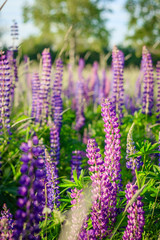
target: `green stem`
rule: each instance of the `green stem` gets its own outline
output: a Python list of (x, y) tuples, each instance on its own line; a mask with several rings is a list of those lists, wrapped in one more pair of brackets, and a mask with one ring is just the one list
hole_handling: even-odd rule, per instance
[(135, 171), (137, 181), (138, 189), (140, 189), (140, 184), (138, 174), (138, 172), (136, 168)]

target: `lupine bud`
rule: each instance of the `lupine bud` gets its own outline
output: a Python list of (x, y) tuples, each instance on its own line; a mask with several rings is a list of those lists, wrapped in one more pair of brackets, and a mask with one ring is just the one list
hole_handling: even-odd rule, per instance
[(127, 162), (126, 163), (126, 167), (129, 169), (135, 170), (136, 169), (138, 170), (140, 166), (144, 165), (143, 164), (143, 162), (141, 160), (141, 156), (134, 157), (130, 157), (130, 158), (127, 156), (132, 155), (136, 153), (133, 138), (132, 140), (132, 135), (134, 124), (135, 123), (133, 123), (128, 133), (127, 140), (127, 151), (126, 149), (127, 154), (126, 158)]

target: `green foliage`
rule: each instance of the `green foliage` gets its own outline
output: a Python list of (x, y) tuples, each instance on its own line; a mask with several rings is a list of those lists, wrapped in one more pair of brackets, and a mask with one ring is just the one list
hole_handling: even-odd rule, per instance
[[(156, 54), (160, 55), (159, 39), (160, 31), (160, 12), (159, 1), (155, 0), (127, 0), (125, 6), (126, 9), (130, 15), (129, 24), (128, 22), (128, 27), (131, 33), (132, 34), (128, 34), (127, 38), (131, 43), (133, 47), (137, 46), (139, 50), (144, 45), (146, 45), (150, 50), (152, 52)], [(139, 54), (140, 56), (140, 51)]]
[[(75, 51), (78, 44), (82, 48), (87, 47), (94, 43), (94, 50), (96, 45), (100, 51), (102, 45), (105, 46), (107, 45), (108, 41), (109, 32), (107, 31), (105, 26), (106, 20), (103, 13), (109, 11), (106, 4), (104, 5), (103, 1), (99, 0), (94, 1), (88, 0), (83, 0), (80, 2), (77, 0), (35, 0), (33, 6), (25, 5), (23, 13), (25, 23), (31, 19), (32, 19), (35, 25), (40, 29), (41, 33), (45, 39), (54, 39), (54, 47), (61, 49), (64, 43), (64, 36), (72, 25), (72, 30), (70, 30), (68, 41), (70, 42), (70, 49), (74, 44)], [(54, 37), (56, 32), (56, 38)], [(85, 40), (85, 45), (83, 44)]]

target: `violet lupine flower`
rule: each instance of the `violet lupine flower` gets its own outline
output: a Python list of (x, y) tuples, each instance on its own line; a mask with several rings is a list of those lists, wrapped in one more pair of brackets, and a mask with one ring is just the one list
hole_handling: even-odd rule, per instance
[[(140, 240), (142, 239), (143, 227), (145, 223), (144, 214), (143, 208), (142, 197), (138, 196), (136, 200), (137, 201), (134, 201), (132, 205), (128, 207), (127, 211), (128, 213), (128, 223), (125, 231), (123, 236), (123, 240)], [(126, 193), (127, 203), (128, 205), (130, 201), (135, 193), (137, 192), (138, 188), (136, 185), (131, 185), (133, 184), (129, 183), (126, 186)]]
[(7, 134), (11, 135), (10, 128), (10, 90), (10, 83), (11, 85), (10, 78), (10, 70), (8, 60), (7, 61), (5, 54), (4, 56), (2, 51), (1, 53), (0, 60), (0, 135), (4, 134), (6, 136)]
[(92, 197), (93, 203), (92, 201), (91, 216), (92, 224), (94, 232), (96, 239), (102, 239), (107, 236), (110, 235), (111, 231), (112, 228), (116, 218), (116, 200), (117, 190), (116, 183), (111, 181), (110, 179), (111, 173), (109, 173), (105, 167), (105, 163), (102, 159), (100, 152), (100, 150), (97, 145), (96, 141), (94, 139), (90, 139), (88, 142), (87, 149), (87, 157), (89, 158), (88, 163), (90, 165), (89, 170), (92, 174), (91, 176), (92, 184)]
[(12, 240), (13, 238), (13, 230), (14, 224), (13, 217), (6, 205), (5, 203), (3, 206), (3, 211), (1, 211), (0, 222), (0, 239), (3, 240)]
[(14, 51), (12, 50), (8, 50), (7, 53), (7, 59), (9, 63), (10, 71), (10, 86), (11, 90), (10, 88), (11, 96), (11, 105), (13, 105), (14, 99), (14, 93), (16, 85), (16, 83), (18, 80), (18, 71), (17, 62), (15, 58), (14, 57)]
[(157, 118), (158, 119), (160, 120), (160, 61), (158, 61), (156, 66), (157, 76), (157, 84), (158, 88), (157, 97), (157, 108), (156, 112), (158, 113)]
[(51, 149), (50, 152), (51, 162), (53, 163), (54, 167), (54, 172), (55, 184), (56, 194), (56, 198), (55, 196), (57, 207), (59, 204), (59, 200), (58, 202), (59, 196), (59, 191), (58, 182), (59, 184), (58, 177), (58, 169), (57, 165), (59, 164), (60, 156), (60, 141), (59, 132), (57, 127), (54, 123), (53, 125), (50, 129), (50, 145)]
[(144, 45), (142, 52), (142, 57), (144, 72), (143, 87), (144, 91), (143, 89), (142, 109), (142, 113), (145, 114), (151, 115), (152, 113), (153, 103), (154, 87), (153, 72), (153, 68), (151, 56), (149, 52), (145, 46)]
[(40, 117), (40, 108), (39, 103), (40, 105), (39, 99), (40, 83), (39, 77), (38, 73), (34, 73), (32, 79), (32, 108), (31, 117), (35, 117), (36, 118), (35, 121), (38, 122)]
[(54, 162), (56, 166), (59, 164), (60, 156), (60, 140), (59, 133), (58, 129), (54, 123), (53, 125), (50, 129), (50, 146), (51, 148), (50, 153), (52, 161), (53, 162)]
[(76, 92), (75, 90), (76, 97), (75, 95), (76, 103), (76, 122), (75, 129), (78, 131), (83, 127), (85, 123), (84, 110), (84, 106), (83, 91), (83, 85), (81, 81), (77, 81), (76, 86)]
[(160, 131), (159, 134), (159, 148), (158, 146), (159, 153), (158, 156), (159, 154), (158, 164), (160, 167)]
[(103, 98), (107, 98), (109, 94), (110, 90), (110, 82), (108, 78), (107, 77), (105, 69), (103, 69), (102, 74), (102, 83), (100, 89), (99, 97), (99, 101), (100, 103)]
[(42, 148), (38, 144), (38, 139), (36, 135), (27, 143), (22, 143), (20, 148), (24, 153), (22, 155), (21, 160), (23, 163), (21, 167), (21, 171), (22, 175), (20, 179), (20, 185), (18, 192), (20, 196), (18, 200), (17, 204), (19, 208), (16, 212), (15, 218), (16, 218), (13, 235), (15, 237), (12, 239), (19, 239), (22, 235), (22, 239), (40, 239), (40, 236), (38, 236), (39, 231), (40, 231), (39, 227), (39, 223), (42, 219), (42, 212), (45, 205), (44, 181), (45, 174), (44, 169), (44, 160), (41, 155), (42, 153)]
[(56, 168), (55, 163), (51, 161), (51, 158), (46, 149), (45, 152), (45, 162), (46, 178), (47, 196), (47, 205), (52, 211), (56, 205), (58, 207), (60, 205), (59, 200), (59, 191), (58, 182), (56, 178)]
[(122, 111), (124, 103), (124, 89), (123, 78), (124, 60), (124, 56), (123, 52), (121, 52), (115, 45), (112, 52), (112, 60), (113, 78), (113, 96), (112, 94), (113, 104), (114, 108), (119, 119), (119, 120), (122, 119), (123, 115)]
[(141, 160), (141, 156), (134, 157), (130, 157), (130, 158), (127, 156), (132, 155), (136, 153), (134, 143), (132, 136), (133, 129), (134, 125), (134, 123), (133, 123), (128, 133), (127, 140), (127, 147), (126, 151), (127, 153), (126, 158), (127, 162), (126, 163), (126, 167), (129, 169), (135, 170), (136, 169), (138, 170), (140, 167), (141, 165), (142, 167), (143, 163)]
[(79, 178), (81, 171), (81, 166), (82, 160), (81, 151), (76, 150), (72, 152), (71, 165), (71, 178), (72, 182), (74, 180), (73, 176), (73, 172), (76, 168), (77, 175), (77, 178)]
[(51, 70), (51, 58), (50, 54), (49, 49), (45, 48), (43, 52), (42, 53), (42, 76), (40, 84), (39, 94), (40, 114), (40, 122), (46, 122), (49, 114), (49, 94), (50, 88)]
[(53, 84), (53, 88), (52, 103), (52, 111), (54, 123), (58, 129), (59, 133), (60, 133), (61, 128), (62, 124), (62, 118), (63, 106), (63, 102), (61, 96), (62, 90), (62, 86), (63, 68), (63, 63), (61, 59), (57, 59), (56, 62), (56, 68), (55, 79)]
[(104, 131), (106, 132), (105, 139), (105, 148), (104, 155), (105, 153), (104, 164), (107, 172), (112, 182), (116, 189), (117, 189), (117, 185), (116, 185), (115, 181), (119, 180), (119, 184), (121, 183), (120, 166), (121, 151), (119, 150), (121, 149), (120, 144), (120, 139), (121, 135), (119, 133), (120, 131), (119, 126), (118, 119), (116, 115), (115, 109), (112, 103), (109, 99), (103, 99), (102, 104), (101, 103), (102, 109), (101, 108), (104, 124)]

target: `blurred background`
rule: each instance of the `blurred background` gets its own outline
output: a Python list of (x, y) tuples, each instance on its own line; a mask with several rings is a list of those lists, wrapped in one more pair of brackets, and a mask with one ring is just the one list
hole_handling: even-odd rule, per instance
[[(139, 65), (141, 60), (142, 45), (146, 45), (151, 53), (153, 58), (153, 63), (157, 61), (160, 55), (160, 4), (159, 0), (74, 0), (18, 0), (14, 1), (10, 0), (0, 0), (0, 45), (1, 49), (9, 48), (14, 45), (18, 47), (21, 59), (26, 55), (32, 60), (37, 60), (45, 47), (50, 48), (53, 60), (62, 51), (66, 63), (70, 62), (73, 64), (77, 63), (80, 57), (84, 58), (87, 64), (93, 64), (94, 61), (98, 61), (102, 65), (111, 65), (111, 52), (114, 45), (116, 45), (125, 53), (125, 65)], [(17, 38), (13, 39), (12, 31), (17, 31)]]

